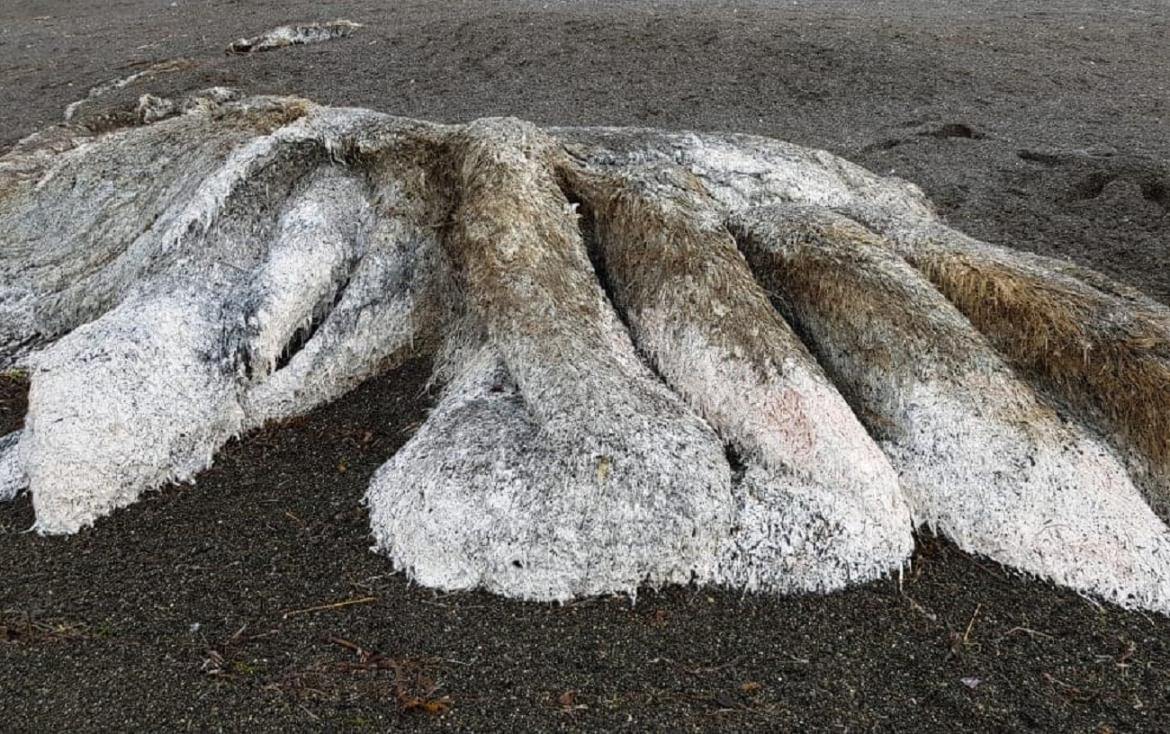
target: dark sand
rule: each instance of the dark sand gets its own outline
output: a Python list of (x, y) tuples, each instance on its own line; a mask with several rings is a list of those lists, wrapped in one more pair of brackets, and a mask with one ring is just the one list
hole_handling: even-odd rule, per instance
[[(28, 497), (0, 507), (0, 725), (4, 731), (457, 729), (962, 730), (1130, 731), (1170, 729), (1170, 621), (1095, 604), (924, 537), (907, 576), (826, 597), (779, 599), (683, 588), (555, 606), (512, 602), (482, 594), (443, 595), (413, 586), (370, 551), (361, 497), (370, 473), (407, 439), (427, 411), (426, 364), (420, 359), (304, 419), (251, 435), (228, 447), (195, 486), (171, 487), (71, 538), (42, 538), (22, 532), (33, 521)], [(953, 224), (986, 239), (1082, 261), (1170, 300), (1170, 134), (1170, 11), (1159, 1), (1101, 10), (1095, 2), (846, 2), (593, 4), (576, 3), (258, 2), (5, 0), (0, 6), (0, 149), (47, 123), (91, 86), (165, 59), (192, 58), (192, 66), (125, 89), (82, 111), (138, 96), (220, 84), (449, 121), (507, 113), (550, 124), (628, 124), (759, 133), (820, 147), (922, 184)], [(227, 42), (285, 22), (339, 17), (368, 24), (349, 39), (243, 57), (223, 55)], [(20, 426), (25, 387), (0, 379), (0, 433)], [(285, 615), (345, 600), (362, 603)]]

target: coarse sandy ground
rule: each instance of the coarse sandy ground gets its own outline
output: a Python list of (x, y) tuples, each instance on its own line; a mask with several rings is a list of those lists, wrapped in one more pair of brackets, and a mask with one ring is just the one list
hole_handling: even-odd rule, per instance
[[(514, 729), (1133, 731), (1170, 729), (1170, 620), (1121, 611), (1019, 576), (925, 534), (907, 575), (826, 597), (773, 598), (685, 587), (558, 606), (513, 602), (482, 594), (440, 594), (411, 585), (371, 551), (362, 497), (368, 476), (408, 438), (428, 410), (427, 364), (420, 358), (301, 420), (252, 434), (229, 446), (195, 486), (170, 487), (68, 539), (23, 533), (33, 519), (28, 497), (0, 507), (0, 724), (4, 731)], [(951, 222), (981, 238), (1082, 261), (1170, 301), (1170, 43), (1170, 12), (1164, 3), (965, 2), (499, 3), (134, 0), (6, 0), (0, 4), (0, 148), (49, 123), (92, 86), (171, 58), (192, 61), (80, 107), (83, 116), (121, 99), (219, 84), (446, 121), (510, 114), (549, 124), (631, 124), (758, 133), (828, 149), (883, 173), (895, 173), (922, 185)], [(287, 22), (340, 17), (367, 24), (349, 39), (246, 56), (223, 55), (227, 42)], [(18, 378), (0, 379), (0, 434), (20, 426), (25, 388)]]

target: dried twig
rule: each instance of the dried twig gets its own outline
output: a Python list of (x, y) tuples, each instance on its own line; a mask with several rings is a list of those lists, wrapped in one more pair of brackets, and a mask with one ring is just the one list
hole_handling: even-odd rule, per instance
[(1001, 641), (1014, 633), (1021, 632), (1033, 637), (1042, 637), (1050, 639), (1055, 639), (1054, 636), (1028, 627), (1016, 626), (1006, 631), (999, 639)]
[(967, 626), (962, 638), (963, 645), (969, 645), (969, 639), (976, 619), (981, 607), (981, 603), (978, 603)]
[(1, 610), (0, 615), (0, 642), (17, 642), (32, 643), (73, 640), (87, 637), (87, 625), (58, 618), (48, 619), (34, 619), (31, 613), (14, 610)]
[(929, 619), (931, 622), (938, 622), (938, 616), (924, 607), (909, 595), (903, 592), (902, 595), (910, 604), (913, 609)]
[(356, 598), (333, 603), (315, 606), (301, 609), (291, 610), (282, 614), (282, 619), (288, 619), (291, 617), (303, 614), (345, 607), (349, 606), (376, 602), (379, 597), (371, 596)]

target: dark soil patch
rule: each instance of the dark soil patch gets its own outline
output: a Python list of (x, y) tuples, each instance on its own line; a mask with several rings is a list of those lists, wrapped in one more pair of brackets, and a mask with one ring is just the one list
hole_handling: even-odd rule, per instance
[[(441, 594), (413, 586), (371, 551), (362, 497), (369, 475), (411, 435), (428, 410), (425, 360), (415, 360), (305, 418), (250, 435), (228, 446), (195, 485), (168, 488), (68, 539), (20, 533), (33, 522), (28, 497), (0, 507), (0, 728), (11, 731), (457, 729), (488, 730), (569, 729), (1108, 731), (1159, 730), (1170, 718), (1170, 620), (1123, 612), (1011, 573), (926, 535), (906, 576), (829, 596), (786, 599), (682, 588), (554, 606), (513, 602), (482, 594)], [(638, 4), (362, 2), (117, 2), (84, 11), (63, 0), (16, 0), (0, 5), (0, 148), (52, 120), (91, 86), (160, 60), (189, 57), (195, 64), (110, 94), (110, 102), (219, 83), (448, 121), (508, 113), (551, 124), (634, 124), (761, 133), (827, 148), (875, 169), (919, 182), (957, 225), (985, 239), (1081, 260), (1170, 299), (1166, 252), (1170, 223), (1148, 163), (1170, 160), (1170, 140), (1164, 134), (1167, 15), (1155, 5), (937, 3), (834, 1), (817, 5), (644, 2)], [(224, 56), (226, 43), (284, 23), (339, 17), (366, 24), (350, 38), (248, 56)], [(0, 379), (0, 434), (20, 425), (25, 387)], [(1090, 199), (1072, 196), (1100, 170), (1111, 176)], [(1128, 168), (1098, 160), (1102, 145)]]
[(0, 373), (0, 438), (22, 427), (27, 407), (27, 400), (28, 384), (26, 375), (22, 372)]

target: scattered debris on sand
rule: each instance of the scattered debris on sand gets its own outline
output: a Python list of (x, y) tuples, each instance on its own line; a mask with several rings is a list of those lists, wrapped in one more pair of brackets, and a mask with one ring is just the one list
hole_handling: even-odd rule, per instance
[(316, 43), (347, 37), (362, 24), (340, 19), (330, 22), (279, 26), (260, 35), (249, 38), (242, 38), (230, 44), (225, 51), (230, 54), (246, 54), (271, 50), (288, 46)]
[(185, 58), (178, 58), (153, 63), (141, 70), (125, 77), (109, 80), (93, 87), (89, 90), (86, 96), (69, 104), (65, 109), (64, 117), (67, 122), (72, 120), (80, 107), (84, 104), (110, 92), (123, 88), (138, 81), (151, 79), (159, 75), (188, 69), (196, 64), (193, 60)]

